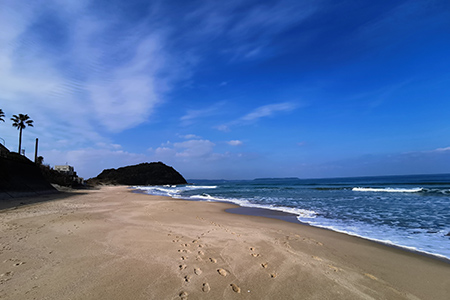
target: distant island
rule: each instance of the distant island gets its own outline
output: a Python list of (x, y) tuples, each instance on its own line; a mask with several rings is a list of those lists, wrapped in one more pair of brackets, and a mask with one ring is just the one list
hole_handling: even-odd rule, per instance
[(102, 184), (111, 185), (164, 185), (169, 184), (173, 185), (178, 184), (187, 184), (187, 183), (184, 177), (172, 167), (168, 166), (161, 162), (153, 162), (149, 163), (141, 163), (141, 164), (123, 167), (116, 169), (104, 169), (98, 176), (87, 181), (89, 185), (98, 185)]
[(267, 180), (276, 181), (295, 180), (300, 180), (300, 178), (296, 177), (286, 177), (282, 178), (256, 178), (252, 180), (257, 181), (269, 181)]

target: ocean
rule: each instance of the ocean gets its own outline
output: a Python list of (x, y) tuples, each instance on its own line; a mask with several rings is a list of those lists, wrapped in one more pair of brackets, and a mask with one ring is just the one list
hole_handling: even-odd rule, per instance
[(253, 207), (280, 211), (294, 214), (300, 222), (404, 248), (450, 260), (450, 174), (432, 175), (365, 177), (320, 179), (276, 178), (264, 178), (252, 180), (227, 181), (223, 180), (190, 180), (190, 185), (164, 186), (139, 186), (133, 187), (148, 194), (169, 196), (175, 198), (202, 201), (219, 201), (235, 203), (243, 207)]

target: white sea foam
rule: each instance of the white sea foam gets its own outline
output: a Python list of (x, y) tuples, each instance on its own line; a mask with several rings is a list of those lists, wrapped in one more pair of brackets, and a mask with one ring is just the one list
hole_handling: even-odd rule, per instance
[(135, 189), (144, 191), (145, 193), (152, 194), (168, 196), (173, 197), (179, 197), (181, 193), (185, 191), (205, 189), (214, 189), (218, 187), (216, 186), (206, 186), (184, 185), (179, 185), (181, 186), (173, 185), (165, 185), (161, 186), (134, 186)]
[(170, 196), (173, 195), (177, 194), (181, 192), (181, 189), (178, 189), (172, 188), (169, 186), (134, 186), (133, 188), (144, 191), (145, 192), (149, 194), (166, 195)]
[(258, 208), (278, 211), (292, 214), (296, 215), (302, 218), (316, 218), (317, 213), (313, 211), (297, 208), (279, 206), (271, 205), (258, 204), (252, 203), (246, 199), (226, 198), (214, 197), (208, 194), (203, 194), (201, 195), (194, 195), (188, 198), (194, 200), (201, 200), (223, 202), (228, 202), (236, 204), (242, 207)]
[(353, 190), (351, 191), (364, 192), (388, 192), (407, 193), (412, 193), (421, 192), (425, 189), (419, 187), (415, 188), (408, 189), (404, 188), (369, 188), (359, 187), (355, 187), (351, 189)]
[(450, 250), (442, 248), (435, 248), (431, 250), (430, 245), (440, 245), (441, 239), (440, 235), (443, 235), (445, 232), (431, 236), (425, 231), (416, 233), (413, 240), (411, 235), (400, 235), (395, 229), (385, 226), (379, 227), (361, 223), (345, 224), (337, 220), (327, 219), (321, 217), (314, 219), (305, 219), (300, 216), (297, 219), (301, 222), (306, 223), (312, 226), (323, 228), (353, 236), (354, 236), (397, 247), (403, 248), (410, 251), (419, 252), (441, 258), (441, 259), (450, 260)]

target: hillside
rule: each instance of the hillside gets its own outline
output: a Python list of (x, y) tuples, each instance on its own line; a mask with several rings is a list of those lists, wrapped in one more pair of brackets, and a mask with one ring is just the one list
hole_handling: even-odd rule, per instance
[(173, 168), (161, 162), (153, 162), (151, 163), (141, 163), (141, 164), (123, 167), (116, 169), (105, 169), (96, 177), (88, 180), (88, 184), (93, 185), (103, 184), (122, 185), (154, 185), (177, 184), (185, 184), (187, 183), (183, 176)]
[(0, 156), (0, 199), (6, 199), (41, 194), (53, 193), (57, 192), (43, 176), (38, 166), (24, 156), (11, 152)]

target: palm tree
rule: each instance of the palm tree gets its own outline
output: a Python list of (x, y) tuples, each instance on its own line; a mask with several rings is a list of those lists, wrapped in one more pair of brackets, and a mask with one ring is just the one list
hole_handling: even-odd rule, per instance
[(5, 122), (3, 118), (5, 117), (5, 115), (2, 109), (0, 109), (0, 121), (1, 121)]
[(13, 119), (12, 117), (11, 119), (13, 122), (12, 126), (17, 128), (20, 132), (19, 133), (19, 148), (18, 152), (20, 155), (21, 151), (22, 135), (22, 130), (26, 128), (27, 126), (31, 127), (35, 127), (33, 126), (33, 122), (27, 114), (20, 114), (17, 116), (18, 115), (13, 115)]

